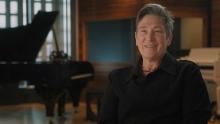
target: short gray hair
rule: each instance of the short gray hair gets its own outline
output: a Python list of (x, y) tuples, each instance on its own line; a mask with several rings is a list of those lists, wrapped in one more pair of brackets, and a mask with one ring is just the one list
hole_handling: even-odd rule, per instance
[(160, 16), (163, 21), (164, 21), (167, 34), (173, 33), (172, 32), (174, 28), (174, 22), (173, 17), (170, 12), (166, 9), (167, 8), (159, 4), (145, 4), (139, 11), (136, 18), (136, 29), (138, 24), (138, 23), (142, 20), (144, 16), (149, 15), (156, 15)]

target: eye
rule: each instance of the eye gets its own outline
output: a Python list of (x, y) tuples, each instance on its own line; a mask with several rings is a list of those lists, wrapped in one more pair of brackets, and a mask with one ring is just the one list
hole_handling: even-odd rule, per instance
[(144, 29), (141, 29), (140, 32), (144, 33), (148, 32)]
[(147, 32), (147, 30), (145, 29), (139, 29), (138, 32), (139, 35), (145, 35)]
[(163, 33), (163, 30), (159, 29), (155, 29), (154, 32), (157, 33)]

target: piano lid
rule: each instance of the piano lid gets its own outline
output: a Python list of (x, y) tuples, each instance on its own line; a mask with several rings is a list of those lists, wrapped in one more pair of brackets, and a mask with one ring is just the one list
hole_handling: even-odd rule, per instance
[(41, 48), (52, 26), (55, 21), (58, 14), (58, 12), (57, 11), (49, 12), (39, 11), (34, 17), (31, 24), (28, 24), (24, 26), (14, 27), (16, 28), (10, 28), (0, 29), (0, 61), (16, 61), (21, 62), (26, 61), (31, 62), (35, 61), (39, 51)]

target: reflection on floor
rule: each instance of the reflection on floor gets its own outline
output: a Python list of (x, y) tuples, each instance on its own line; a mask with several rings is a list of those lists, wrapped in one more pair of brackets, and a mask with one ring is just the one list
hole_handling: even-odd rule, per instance
[[(45, 117), (45, 113), (44, 106), (41, 104), (23, 104), (21, 105), (5, 106), (1, 106), (0, 109), (0, 124), (49, 124), (48, 118)], [(74, 114), (73, 109), (70, 104), (67, 104), (66, 107), (66, 111), (65, 118), (60, 118), (57, 116), (56, 115), (53, 119), (53, 124), (96, 124), (96, 122), (92, 122), (88, 121), (85, 120), (85, 106), (84, 104), (80, 104), (79, 112)]]
[[(0, 106), (0, 124), (49, 124), (49, 122), (47, 118), (45, 116), (45, 110), (43, 105), (38, 103), (34, 103), (36, 104), (26, 104), (16, 105), (4, 106)], [(85, 104), (83, 103), (81, 103), (79, 108), (79, 112), (78, 113), (74, 113), (74, 111), (70, 103), (66, 105), (66, 109), (65, 120), (64, 118), (60, 118), (57, 116), (56, 115), (53, 119), (54, 124), (96, 124), (96, 122), (93, 122), (85, 120), (86, 115), (85, 110)], [(207, 124), (220, 124), (220, 120), (216, 120), (215, 122), (210, 122)]]

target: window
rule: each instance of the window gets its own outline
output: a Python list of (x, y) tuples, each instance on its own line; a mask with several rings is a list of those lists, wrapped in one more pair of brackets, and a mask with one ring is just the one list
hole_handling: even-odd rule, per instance
[(0, 0), (0, 28), (11, 27), (15, 27), (19, 25), (20, 23), (21, 25), (22, 19), (19, 14), (23, 14), (18, 12), (22, 7), (23, 6), (19, 6), (19, 2), (18, 1), (20, 0)]
[[(70, 33), (71, 29), (70, 22), (71, 17), (70, 16), (70, 0), (0, 0), (0, 28), (15, 27), (21, 25), (25, 25), (32, 22), (32, 19), (35, 14), (40, 10), (47, 11), (51, 11), (58, 10), (59, 12), (59, 16), (54, 26), (57, 35), (58, 43), (61, 50), (62, 50), (69, 55), (71, 55), (71, 37)], [(44, 44), (38, 56), (37, 61), (44, 61), (49, 59), (49, 56), (52, 51), (55, 50), (55, 42), (54, 40), (52, 31), (50, 31)]]

